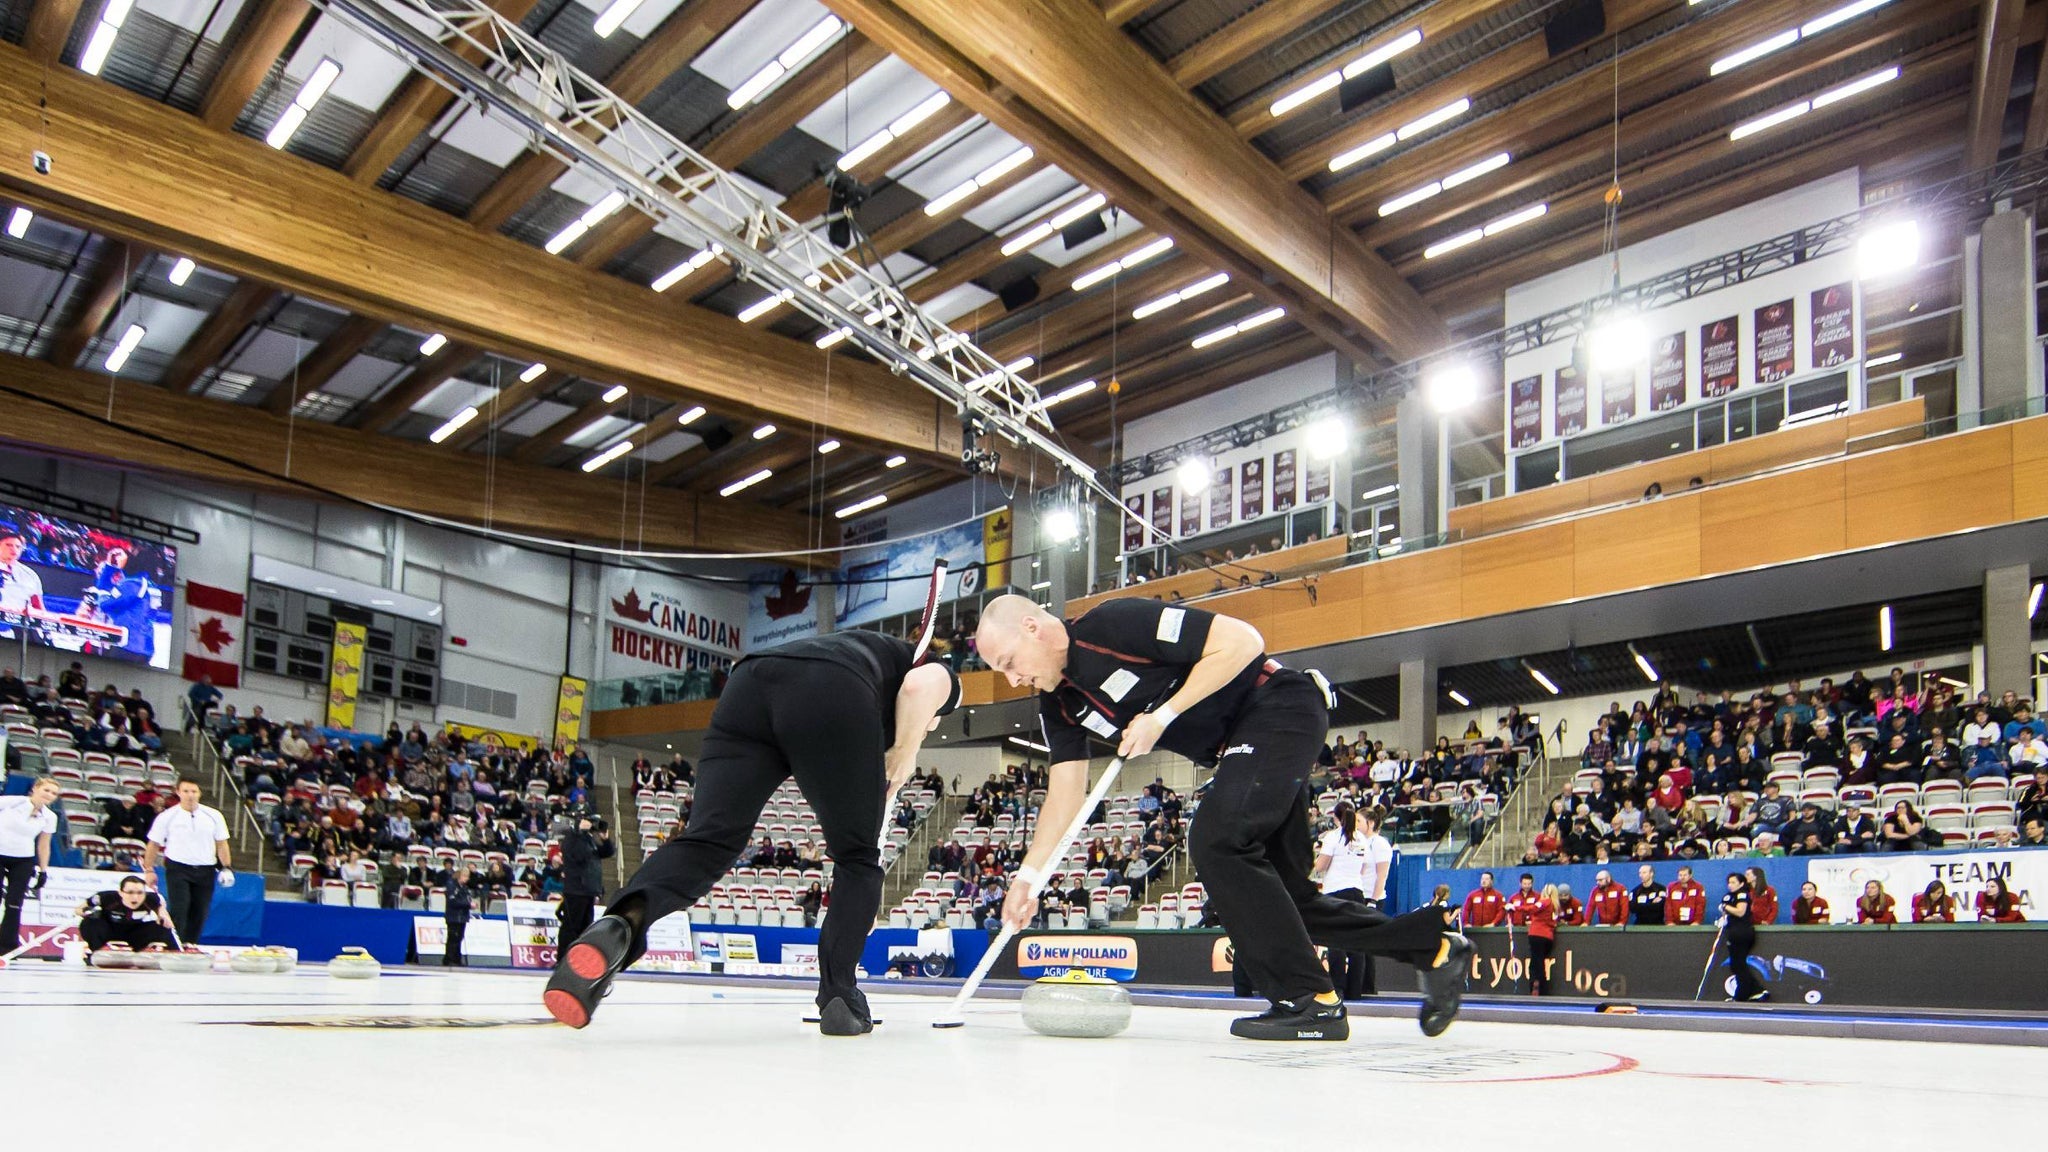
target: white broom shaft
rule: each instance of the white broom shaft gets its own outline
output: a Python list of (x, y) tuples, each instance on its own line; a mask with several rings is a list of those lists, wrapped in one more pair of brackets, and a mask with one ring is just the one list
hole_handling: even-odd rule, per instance
[[(1087, 825), (1088, 818), (1105, 799), (1124, 766), (1122, 757), (1112, 759), (1101, 778), (1085, 799), (1049, 857), (1045, 875), (1031, 882), (1028, 890), (1034, 899), (1039, 895), (1057, 862), (1062, 859), (1068, 847)], [(1016, 931), (1006, 925), (956, 996), (945, 1019), (958, 1022), (966, 1002), (971, 999), (987, 976), (997, 958), (1015, 937)]]

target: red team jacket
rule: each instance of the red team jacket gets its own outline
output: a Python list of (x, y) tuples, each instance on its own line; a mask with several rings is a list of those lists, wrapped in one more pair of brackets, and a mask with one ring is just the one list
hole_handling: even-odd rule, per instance
[(1778, 915), (1778, 898), (1775, 890), (1767, 885), (1751, 889), (1751, 919), (1753, 923), (1759, 925), (1775, 923)]
[(2017, 899), (2008, 894), (2002, 906), (1991, 898), (1988, 890), (1979, 893), (1976, 902), (1976, 908), (1979, 920), (2009, 923), (2025, 922), (2025, 918), (2019, 907)]
[(1529, 936), (1554, 941), (1559, 921), (1558, 916), (1548, 903), (1539, 898), (1524, 901), (1523, 922), (1528, 925)]
[(1816, 896), (1809, 904), (1804, 897), (1795, 899), (1793, 906), (1793, 923), (1797, 925), (1826, 924), (1830, 922), (1830, 907), (1823, 897)]
[(1610, 881), (1606, 886), (1595, 886), (1589, 896), (1587, 923), (1596, 926), (1616, 926), (1627, 923), (1629, 911), (1629, 892), (1617, 882)]
[(1575, 897), (1560, 898), (1557, 916), (1557, 921), (1560, 926), (1578, 926), (1585, 923), (1583, 906)]
[(1912, 918), (1914, 923), (1933, 922), (1954, 922), (1956, 915), (1956, 902), (1953, 897), (1944, 897), (1943, 902), (1937, 906), (1922, 893), (1914, 895), (1912, 902), (1913, 907)]
[(1518, 890), (1507, 899), (1507, 912), (1510, 922), (1516, 925), (1528, 925), (1539, 908), (1547, 907), (1537, 891), (1525, 892)]
[(1480, 888), (1469, 894), (1463, 903), (1462, 915), (1464, 927), (1488, 927), (1500, 925), (1507, 920), (1507, 899), (1498, 889)]
[(1706, 893), (1703, 885), (1696, 880), (1688, 881), (1674, 881), (1667, 889), (1665, 911), (1667, 925), (1697, 925), (1704, 922), (1706, 906)]

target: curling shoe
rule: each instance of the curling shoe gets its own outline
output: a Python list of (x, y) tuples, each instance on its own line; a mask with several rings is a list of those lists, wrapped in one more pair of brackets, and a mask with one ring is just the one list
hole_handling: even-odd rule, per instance
[(1229, 1028), (1232, 1034), (1242, 1038), (1266, 1041), (1345, 1041), (1350, 1037), (1346, 1009), (1342, 1003), (1323, 1004), (1311, 998), (1298, 1001), (1278, 1001), (1267, 1012), (1234, 1020)]
[(599, 1001), (610, 992), (614, 975), (622, 968), (633, 939), (632, 926), (623, 917), (608, 915), (597, 920), (562, 955), (549, 981), (543, 998), (545, 1006), (558, 1022), (577, 1029), (586, 1027)]
[(1440, 1036), (1457, 1017), (1465, 989), (1468, 962), (1475, 949), (1471, 941), (1460, 933), (1448, 932), (1443, 936), (1434, 965), (1417, 973), (1423, 1000), (1419, 1015), (1420, 1028), (1427, 1037)]

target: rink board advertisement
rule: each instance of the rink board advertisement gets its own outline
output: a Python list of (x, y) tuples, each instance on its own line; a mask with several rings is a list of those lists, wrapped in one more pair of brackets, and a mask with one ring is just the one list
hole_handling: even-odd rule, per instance
[[(462, 955), (469, 963), (492, 967), (506, 966), (511, 957), (509, 921), (495, 918), (473, 918), (468, 921), (462, 943)], [(417, 955), (423, 959), (440, 960), (446, 953), (447, 927), (445, 916), (423, 915), (414, 920), (414, 944)]]
[(1968, 852), (1815, 857), (1806, 862), (1806, 878), (1814, 883), (1838, 919), (1850, 919), (1866, 882), (1877, 880), (1898, 904), (1896, 914), (1903, 920), (1909, 918), (1912, 896), (1922, 892), (1931, 882), (1940, 881), (1959, 906), (1959, 919), (1973, 918), (1977, 898), (1992, 878), (2001, 879), (2020, 902), (2021, 911), (2030, 922), (2048, 919), (2041, 902), (2048, 897), (2048, 850), (1977, 850)]
[[(549, 901), (512, 900), (506, 902), (511, 967), (552, 969), (556, 961), (557, 905)], [(648, 952), (632, 966), (636, 970), (682, 971), (699, 959), (687, 916), (678, 912), (649, 926), (647, 936)], [(595, 913), (602, 916), (603, 908), (599, 907)]]
[[(60, 924), (66, 923), (83, 903), (100, 892), (117, 889), (123, 876), (139, 874), (52, 866), (40, 898), (25, 900), (22, 911), (22, 940), (32, 939)], [(23, 955), (30, 957), (51, 959), (60, 955), (63, 943), (77, 937), (75, 925)]]

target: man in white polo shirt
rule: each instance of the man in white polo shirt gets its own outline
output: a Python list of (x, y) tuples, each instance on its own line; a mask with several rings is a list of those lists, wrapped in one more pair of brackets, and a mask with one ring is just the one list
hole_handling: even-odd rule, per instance
[(158, 814), (148, 834), (142, 874), (153, 883), (160, 855), (165, 860), (167, 906), (180, 941), (198, 943), (210, 907), (216, 881), (224, 888), (234, 884), (226, 820), (216, 808), (200, 805), (200, 784), (188, 777), (180, 780), (176, 788), (179, 804)]
[(52, 806), (59, 796), (59, 786), (50, 777), (39, 777), (31, 785), (29, 794), (0, 797), (0, 893), (4, 893), (4, 913), (0, 913), (0, 954), (18, 947), (22, 908), (27, 897), (39, 896), (49, 865), (51, 839), (57, 828), (57, 815)]
[[(23, 533), (12, 525), (0, 523), (0, 610), (17, 613), (32, 609), (43, 609), (43, 586), (39, 575), (22, 558), (27, 543)], [(13, 635), (11, 629), (0, 623), (0, 634)]]

